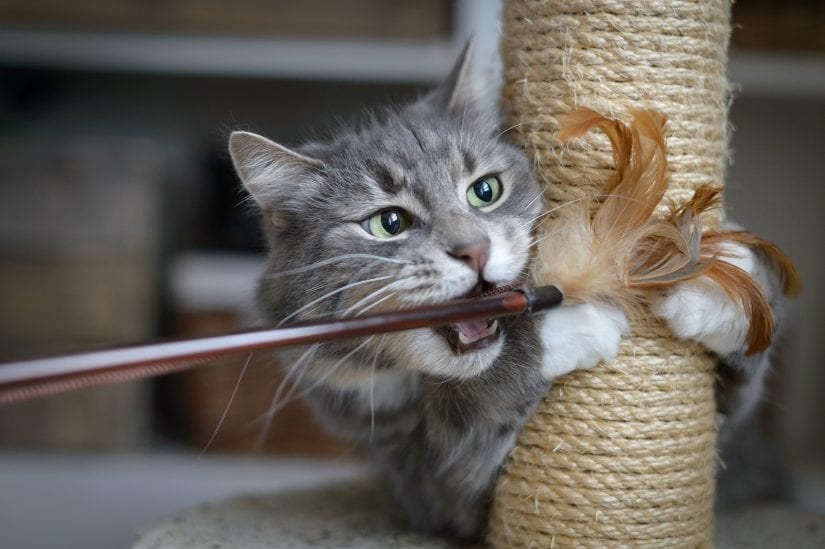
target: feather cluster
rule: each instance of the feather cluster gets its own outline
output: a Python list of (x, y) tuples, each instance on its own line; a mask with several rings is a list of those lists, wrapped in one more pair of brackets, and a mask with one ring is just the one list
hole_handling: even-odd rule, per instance
[(581, 302), (608, 301), (633, 312), (645, 305), (654, 294), (675, 284), (701, 276), (714, 280), (749, 319), (748, 354), (759, 352), (769, 346), (775, 327), (775, 321), (769, 302), (760, 286), (748, 273), (722, 258), (731, 256), (731, 244), (746, 245), (756, 252), (780, 278), (783, 292), (793, 295), (799, 291), (799, 277), (792, 263), (774, 244), (745, 231), (703, 229), (700, 219), (702, 213), (721, 206), (721, 189), (710, 186), (700, 186), (686, 203), (668, 205), (664, 214), (656, 213), (668, 186), (668, 171), (665, 140), (666, 117), (653, 110), (635, 110), (630, 125), (583, 107), (567, 115), (557, 136), (563, 141), (574, 139), (593, 129), (601, 130), (610, 140), (615, 167), (602, 196), (574, 202), (555, 209), (540, 229), (533, 275), (537, 284), (555, 284), (563, 291), (566, 301)]

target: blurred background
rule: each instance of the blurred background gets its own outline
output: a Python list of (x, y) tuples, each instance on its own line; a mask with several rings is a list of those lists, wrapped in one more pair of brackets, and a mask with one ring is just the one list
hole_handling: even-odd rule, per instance
[[(289, 145), (327, 133), (372, 105), (412, 98), (444, 77), (458, 50), (471, 33), (477, 38), (482, 65), (498, 47), (497, 0), (306, 0), (300, 1), (118, 0), (71, 3), (48, 0), (0, 0), (0, 361), (173, 337), (191, 337), (237, 330), (255, 322), (250, 302), (264, 252), (255, 217), (246, 204), (224, 146), (231, 129), (249, 129)], [(731, 218), (780, 245), (795, 261), (803, 276), (804, 296), (790, 305), (769, 394), (758, 418), (795, 479), (798, 498), (816, 506), (825, 464), (824, 284), (825, 183), (820, 163), (825, 135), (825, 3), (812, 0), (742, 0), (735, 5), (730, 74), (736, 93), (731, 113), (733, 157), (727, 193)], [(349, 474), (353, 457), (348, 447), (320, 432), (299, 402), (278, 413), (262, 443), (258, 442), (267, 408), (281, 379), (270, 357), (255, 355), (226, 416), (222, 419), (246, 356), (220, 360), (215, 366), (159, 379), (81, 391), (0, 408), (0, 498), (27, 498), (29, 506), (0, 501), (8, 521), (48, 500), (57, 514), (60, 489), (90, 501), (104, 497), (88, 486), (104, 470), (115, 478), (140, 468), (147, 482), (158, 485), (162, 462), (173, 475), (203, 475), (216, 485), (217, 470), (190, 455), (284, 455), (289, 479)], [(262, 476), (279, 476), (257, 461), (232, 473), (242, 486), (260, 486)], [(206, 491), (197, 496), (147, 505), (146, 520), (215, 493)], [(22, 528), (18, 544), (34, 534)], [(78, 474), (78, 463), (97, 464)], [(40, 478), (40, 491), (29, 489)]]

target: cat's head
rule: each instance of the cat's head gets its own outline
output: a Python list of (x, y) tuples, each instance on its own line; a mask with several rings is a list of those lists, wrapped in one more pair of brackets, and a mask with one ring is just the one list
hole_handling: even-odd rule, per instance
[[(243, 184), (262, 210), (264, 230), (270, 247), (268, 270), (261, 281), (259, 296), (264, 313), (271, 322), (336, 315), (353, 315), (445, 301), (523, 280), (528, 259), (531, 226), (543, 203), (524, 154), (503, 140), (497, 113), (481, 113), (468, 90), (468, 46), (445, 83), (413, 104), (371, 117), (358, 128), (340, 132), (326, 143), (312, 143), (293, 150), (248, 132), (233, 132), (228, 147)], [(504, 337), (500, 323), (469, 322), (437, 330), (425, 329), (378, 337), (364, 346), (380, 356), (380, 364), (390, 363), (452, 377), (474, 376), (488, 367), (500, 351)]]

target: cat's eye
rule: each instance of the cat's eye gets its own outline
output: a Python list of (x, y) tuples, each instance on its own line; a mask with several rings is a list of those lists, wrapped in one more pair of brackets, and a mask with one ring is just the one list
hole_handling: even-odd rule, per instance
[(408, 214), (402, 210), (397, 208), (391, 208), (380, 211), (368, 218), (363, 224), (368, 233), (378, 238), (391, 238), (400, 234), (409, 227), (410, 221)]
[(495, 176), (485, 176), (474, 183), (467, 189), (467, 198), (470, 205), (477, 208), (481, 208), (492, 204), (499, 200), (502, 194), (502, 186), (500, 180)]

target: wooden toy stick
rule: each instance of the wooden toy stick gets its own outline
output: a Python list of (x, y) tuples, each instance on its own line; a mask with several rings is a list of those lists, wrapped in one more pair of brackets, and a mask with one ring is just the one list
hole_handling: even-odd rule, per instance
[(10, 363), (0, 365), (0, 405), (92, 386), (133, 380), (180, 371), (208, 363), (210, 359), (227, 354), (268, 349), (419, 328), (439, 326), (456, 322), (538, 312), (560, 304), (563, 296), (554, 286), (505, 290), (486, 295), (417, 308), (356, 317), (295, 324), (283, 327), (205, 338), (105, 350), (72, 355)]

